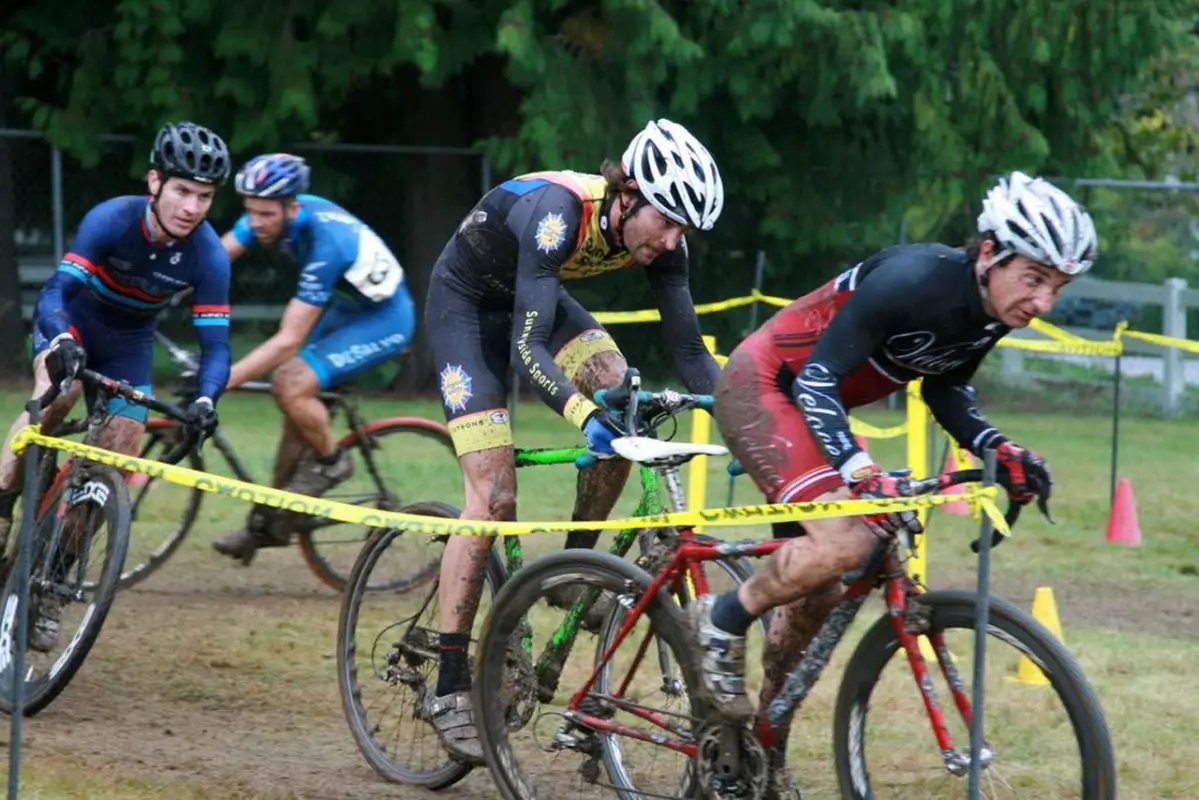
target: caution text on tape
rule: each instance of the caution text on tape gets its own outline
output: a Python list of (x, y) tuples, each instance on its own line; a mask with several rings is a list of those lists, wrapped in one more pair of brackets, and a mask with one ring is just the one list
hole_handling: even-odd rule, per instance
[(78, 442), (42, 435), (39, 426), (31, 425), (21, 430), (13, 440), (12, 449), (18, 453), (31, 443), (62, 451), (69, 455), (179, 485), (277, 509), (370, 527), (391, 528), (431, 535), (472, 535), (497, 536), (589, 530), (618, 530), (647, 527), (692, 527), (701, 525), (719, 527), (811, 520), (892, 512), (937, 506), (967, 499), (976, 499), (997, 529), (1006, 535), (1010, 532), (994, 500), (998, 496), (996, 487), (966, 486), (962, 495), (925, 495), (912, 498), (746, 506), (681, 512), (603, 521), (508, 522), (456, 520), (379, 510), (298, 494), (160, 462), (122, 454)]

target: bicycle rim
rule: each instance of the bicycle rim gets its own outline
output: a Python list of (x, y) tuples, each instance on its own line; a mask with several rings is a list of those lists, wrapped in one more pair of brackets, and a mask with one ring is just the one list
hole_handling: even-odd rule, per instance
[[(396, 510), (410, 497), (440, 504), (461, 502), (464, 494), (460, 467), (449, 435), (438, 427), (399, 422), (380, 426), (371, 432), (367, 440), (377, 448), (371, 452), (382, 486), (368, 468), (362, 449), (365, 445), (356, 440), (344, 443), (354, 460), (354, 476), (325, 495), (327, 499), (373, 508)], [(325, 584), (336, 591), (343, 591), (355, 559), (365, 541), (378, 529), (306, 518), (296, 531), (299, 548), (310, 570)], [(392, 546), (409, 548), (409, 558), (395, 561), (395, 572), (379, 572), (372, 576), (368, 591), (401, 591), (422, 584), (436, 574), (439, 561), (422, 557), (420, 537), (408, 537)]]

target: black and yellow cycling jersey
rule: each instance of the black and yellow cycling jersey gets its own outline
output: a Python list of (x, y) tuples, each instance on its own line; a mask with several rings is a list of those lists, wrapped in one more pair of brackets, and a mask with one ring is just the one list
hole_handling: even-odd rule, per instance
[[(603, 176), (563, 171), (533, 173), (508, 180), (488, 192), (466, 217), (444, 249), (434, 269), (426, 305), (426, 326), (441, 383), (443, 401), (460, 454), (512, 443), (505, 413), (509, 363), (557, 413), (579, 426), (595, 406), (573, 388), (574, 373), (589, 356), (605, 351), (620, 352), (602, 327), (564, 291), (560, 283), (637, 265), (608, 228), (614, 196), (607, 194)], [(675, 250), (664, 252), (644, 269), (661, 316), (665, 341), (672, 351), (677, 372), (690, 392), (711, 393), (720, 370), (704, 346), (689, 289), (687, 248), (683, 239)]]

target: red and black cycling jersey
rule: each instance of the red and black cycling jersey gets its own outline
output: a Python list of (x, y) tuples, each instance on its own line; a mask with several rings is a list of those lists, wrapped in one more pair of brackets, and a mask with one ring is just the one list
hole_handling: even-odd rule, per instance
[(936, 244), (898, 246), (877, 253), (782, 310), (755, 335), (754, 350), (770, 349), (778, 361), (781, 374), (793, 377), (793, 395), (815, 440), (820, 444), (832, 466), (841, 471), (861, 451), (851, 433), (847, 410), (885, 397), (912, 380), (923, 378), (922, 396), (937, 420), (962, 446), (979, 453), (999, 434), (979, 413), (969, 381), (985, 356), (1010, 329), (986, 314), (973, 264), (963, 251)]
[[(513, 315), (513, 359), (519, 374), (535, 388), (542, 400), (561, 414), (575, 390), (570, 381), (554, 363), (549, 347), (561, 282), (637, 265), (630, 254), (614, 240), (607, 221), (614, 196), (606, 192), (604, 177), (563, 171), (533, 173), (506, 181), (487, 193), (467, 216), (448, 245), (455, 257), (443, 260), (440, 273), (446, 287), (481, 310), (510, 310)], [(644, 269), (662, 319), (664, 337), (671, 347), (676, 371), (690, 392), (711, 393), (721, 372), (704, 345), (689, 289), (687, 248), (684, 240), (675, 251), (665, 251)]]

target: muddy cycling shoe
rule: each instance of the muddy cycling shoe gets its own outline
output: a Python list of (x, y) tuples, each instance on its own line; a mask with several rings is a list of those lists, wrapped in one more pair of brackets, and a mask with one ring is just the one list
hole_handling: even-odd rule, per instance
[(452, 758), (470, 764), (480, 765), (485, 763), (478, 734), (473, 718), (470, 690), (464, 690), (439, 697), (434, 696), (431, 690), (426, 695), (422, 710), (425, 719), (433, 725), (442, 746)]
[(325, 464), (318, 460), (313, 450), (307, 450), (301, 459), (294, 475), (285, 487), (286, 491), (313, 497), (321, 496), (331, 489), (347, 480), (353, 475), (354, 465), (348, 451), (340, 449), (336, 460), (331, 464)]
[(31, 622), (28, 643), (29, 649), (48, 654), (57, 647), (61, 636), (61, 623), (65, 601), (56, 595), (44, 595), (38, 597), (31, 611)]
[[(595, 635), (600, 631), (607, 616), (615, 604), (615, 595), (609, 591), (603, 591), (584, 614), (581, 621), (583, 629)], [(544, 596), (548, 604), (555, 608), (569, 611), (581, 597), (588, 587), (580, 584), (561, 584), (550, 588), (545, 591)]]
[(754, 717), (754, 707), (745, 693), (746, 637), (730, 634), (717, 627), (712, 621), (712, 611), (717, 595), (705, 594), (697, 598), (687, 608), (688, 620), (692, 629), (693, 640), (700, 655), (700, 694), (713, 706), (713, 710), (729, 723), (736, 724), (747, 722)]
[(215, 540), (212, 545), (217, 552), (241, 561), (244, 566), (248, 566), (253, 560), (258, 550), (263, 548), (287, 546), (290, 542), (290, 534), (284, 527), (278, 513), (273, 510), (255, 505), (248, 516), (246, 526), (226, 533)]

